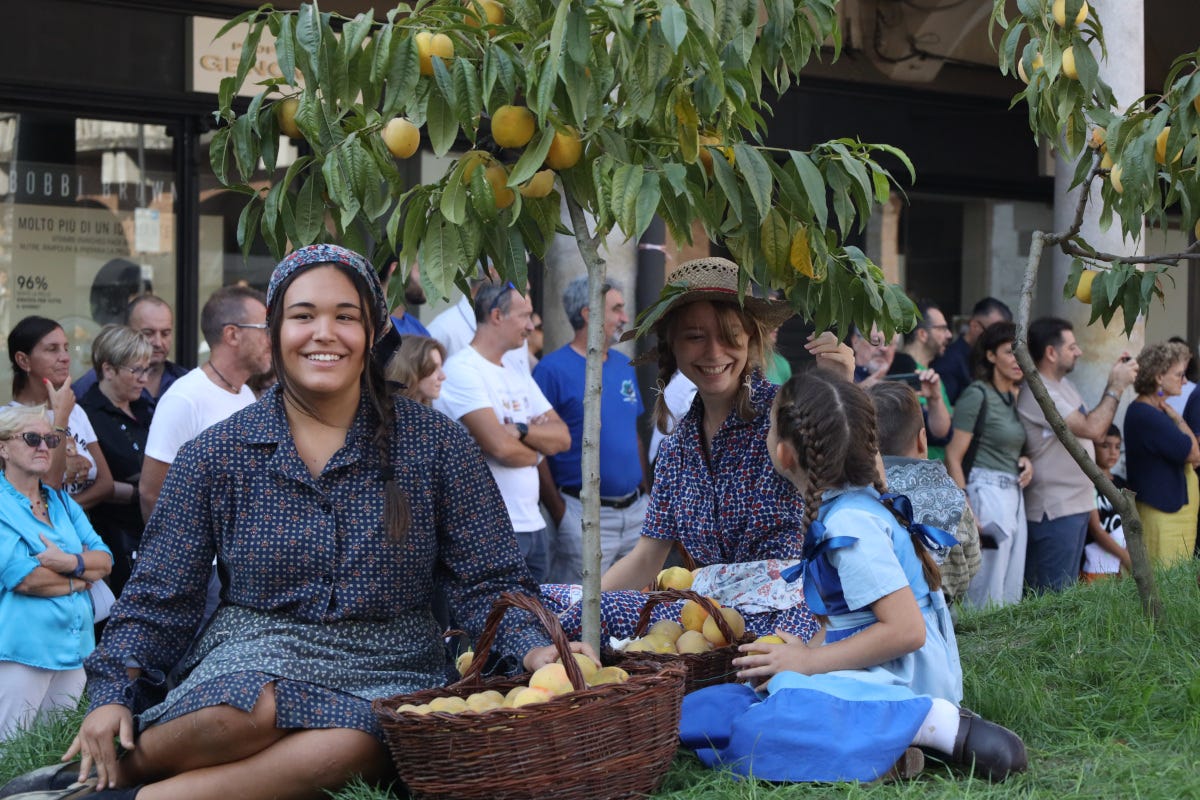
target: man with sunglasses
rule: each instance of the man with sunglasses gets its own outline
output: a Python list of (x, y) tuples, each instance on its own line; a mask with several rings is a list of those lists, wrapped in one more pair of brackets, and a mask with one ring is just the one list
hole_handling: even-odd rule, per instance
[[(476, 332), (475, 298), (482, 287), (491, 283), (499, 283), (498, 276), (494, 269), (489, 268), (487, 276), (473, 279), (468, 283), (469, 294), (463, 295), (457, 303), (435, 316), (428, 326), (428, 335), (438, 340), (445, 348), (448, 358), (469, 345)], [(528, 342), (523, 342), (521, 346), (505, 353), (502, 357), (503, 363), (527, 372), (531, 371), (530, 351)]]
[(489, 283), (481, 287), (475, 297), (476, 332), (469, 345), (450, 356), (443, 367), (447, 377), (434, 407), (465, 426), (479, 444), (505, 503), (520, 549), (533, 576), (539, 583), (545, 581), (549, 568), (549, 550), (545, 523), (539, 508), (539, 482), (537, 466), (544, 456), (560, 453), (570, 446), (570, 433), (529, 373), (504, 361), (504, 354), (524, 346), (533, 328), (531, 303), (511, 282), (501, 285)]

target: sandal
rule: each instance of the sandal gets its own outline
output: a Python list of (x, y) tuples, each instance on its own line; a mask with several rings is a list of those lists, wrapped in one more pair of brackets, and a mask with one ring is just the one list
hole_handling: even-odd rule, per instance
[[(66, 789), (77, 783), (80, 764), (79, 760), (61, 764), (57, 764), (36, 769), (12, 779), (0, 789), (0, 798), (7, 798), (29, 792)], [(96, 777), (95, 768), (88, 777)]]
[(960, 723), (952, 755), (953, 761), (972, 768), (977, 773), (994, 782), (1004, 781), (1010, 774), (1026, 771), (1028, 763), (1025, 746), (1017, 734), (995, 723), (991, 722), (964, 708), (960, 708)]

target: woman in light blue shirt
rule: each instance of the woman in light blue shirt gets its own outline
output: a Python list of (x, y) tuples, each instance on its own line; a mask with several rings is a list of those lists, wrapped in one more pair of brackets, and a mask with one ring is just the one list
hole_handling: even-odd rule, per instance
[(47, 420), (44, 406), (10, 406), (0, 410), (0, 742), (50, 709), (76, 706), (86, 681), (82, 661), (94, 648), (94, 611), (88, 587), (111, 572), (112, 556), (90, 524), (81, 507), (62, 491), (49, 488), (42, 481), (51, 465), (53, 449), (63, 446), (63, 437)]

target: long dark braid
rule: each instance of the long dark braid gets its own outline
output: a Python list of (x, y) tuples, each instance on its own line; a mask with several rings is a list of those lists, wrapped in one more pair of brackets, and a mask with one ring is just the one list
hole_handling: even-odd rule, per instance
[[(885, 489), (877, 468), (878, 437), (875, 410), (867, 394), (854, 384), (826, 370), (813, 369), (786, 382), (778, 392), (775, 411), (776, 430), (779, 440), (791, 443), (797, 455), (798, 464), (807, 474), (807, 486), (804, 493), (806, 526), (815, 520), (819, 511), (823, 492), (845, 485), (871, 485), (881, 492)], [(941, 582), (938, 566), (917, 535), (910, 534), (914, 549), (921, 562), (925, 579), (931, 590), (938, 590)], [(892, 511), (890, 502), (884, 503)]]

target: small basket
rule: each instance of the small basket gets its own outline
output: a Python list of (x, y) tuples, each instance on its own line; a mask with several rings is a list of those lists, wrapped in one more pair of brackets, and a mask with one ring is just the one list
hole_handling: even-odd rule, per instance
[[(372, 702), (399, 774), (414, 798), (472, 800), (613, 800), (652, 795), (676, 755), (684, 673), (681, 667), (646, 664), (630, 665), (628, 682), (587, 688), (558, 620), (533, 597), (505, 592), (497, 600), (485, 624), (471, 665), (460, 681), (442, 689), (432, 689)], [(550, 634), (576, 691), (539, 704), (462, 714), (432, 712), (425, 715), (396, 710), (401, 704), (425, 704), (437, 697), (466, 695), (489, 688), (502, 692), (527, 682), (529, 676), (483, 680), (480, 673), (503, 615), (510, 607), (531, 611)]]
[(709, 686), (736, 681), (736, 670), (731, 661), (740, 655), (737, 646), (754, 640), (754, 635), (748, 633), (736, 638), (719, 611), (719, 605), (710, 599), (695, 592), (684, 590), (664, 590), (649, 593), (635, 630), (635, 636), (641, 637), (649, 627), (652, 609), (658, 605), (667, 602), (693, 600), (703, 606), (713, 618), (730, 645), (699, 654), (689, 654), (637, 652), (628, 654), (618, 651), (606, 649), (603, 655), (605, 662), (622, 666), (628, 670), (631, 663), (650, 663), (662, 665), (682, 664), (686, 669), (685, 693)]

